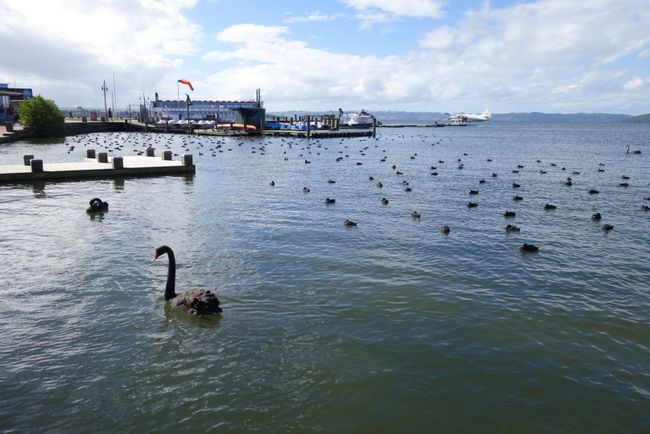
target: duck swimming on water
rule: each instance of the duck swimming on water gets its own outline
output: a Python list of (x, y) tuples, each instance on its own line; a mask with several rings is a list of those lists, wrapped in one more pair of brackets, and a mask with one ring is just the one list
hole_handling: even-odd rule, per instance
[(524, 252), (536, 253), (539, 251), (539, 247), (535, 246), (536, 245), (524, 243), (520, 248), (521, 251)]
[(108, 202), (104, 202), (99, 198), (94, 198), (89, 201), (89, 206), (86, 211), (88, 213), (98, 213), (108, 211), (108, 206), (109, 208)]

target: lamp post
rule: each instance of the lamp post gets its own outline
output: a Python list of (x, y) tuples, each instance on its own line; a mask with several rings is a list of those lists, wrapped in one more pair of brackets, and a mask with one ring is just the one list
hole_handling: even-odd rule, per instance
[(186, 106), (187, 116), (188, 128), (190, 135), (192, 132), (191, 124), (190, 120), (189, 109), (192, 104), (189, 94), (186, 93)]
[(107, 107), (106, 97), (106, 93), (108, 90), (104, 79), (103, 84), (101, 89), (103, 92), (104, 98), (105, 116), (104, 116), (106, 120), (108, 118)]

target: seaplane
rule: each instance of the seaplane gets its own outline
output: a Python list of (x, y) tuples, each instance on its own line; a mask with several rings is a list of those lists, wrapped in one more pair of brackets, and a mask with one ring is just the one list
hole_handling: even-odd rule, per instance
[(449, 123), (452, 125), (465, 125), (472, 122), (482, 122), (489, 121), (492, 116), (488, 108), (486, 108), (483, 112), (479, 114), (459, 113), (451, 114), (449, 117)]

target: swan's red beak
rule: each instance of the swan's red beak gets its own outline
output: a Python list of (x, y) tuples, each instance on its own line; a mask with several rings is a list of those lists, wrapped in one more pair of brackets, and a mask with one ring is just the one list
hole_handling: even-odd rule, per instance
[(154, 261), (159, 257), (158, 253), (155, 253), (152, 260)]

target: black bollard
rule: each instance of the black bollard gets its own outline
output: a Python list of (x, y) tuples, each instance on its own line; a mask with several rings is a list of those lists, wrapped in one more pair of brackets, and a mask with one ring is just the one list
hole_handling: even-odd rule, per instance
[(146, 149), (146, 156), (149, 157), (153, 157), (155, 156), (155, 152), (153, 148), (149, 147), (147, 148)]
[(86, 152), (86, 158), (93, 159), (97, 158), (96, 157), (95, 150), (93, 149), (87, 149)]
[(165, 160), (172, 160), (172, 151), (168, 151), (170, 150), (166, 151), (163, 151), (162, 159)]
[(123, 157), (113, 157), (112, 161), (113, 169), (123, 169)]
[(103, 152), (101, 152), (97, 154), (97, 161), (100, 163), (106, 163), (108, 162), (108, 158), (107, 153)]
[(32, 159), (30, 162), (32, 172), (35, 173), (39, 173), (43, 172), (43, 161), (39, 159)]
[(181, 155), (181, 161), (183, 166), (192, 166), (193, 164), (193, 159), (192, 154)]
[(30, 166), (30, 161), (34, 159), (34, 155), (30, 155), (28, 154), (23, 156), (24, 164), (26, 166)]

